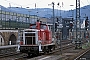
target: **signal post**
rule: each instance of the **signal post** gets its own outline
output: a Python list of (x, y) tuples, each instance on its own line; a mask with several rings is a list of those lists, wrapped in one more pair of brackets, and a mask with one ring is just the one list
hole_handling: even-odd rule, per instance
[(87, 16), (85, 22), (85, 37), (87, 42), (89, 42), (88, 37), (89, 39), (88, 32), (89, 24), (89, 20)]

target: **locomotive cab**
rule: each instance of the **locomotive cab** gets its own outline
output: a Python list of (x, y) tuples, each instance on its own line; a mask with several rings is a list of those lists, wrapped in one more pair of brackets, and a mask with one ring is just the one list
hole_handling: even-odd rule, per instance
[(20, 42), (24, 42), (20, 45), (20, 52), (25, 53), (29, 54), (28, 55), (32, 54), (36, 54), (34, 55), (39, 54), (39, 50), (38, 41), (37, 42), (38, 38), (38, 30), (34, 29), (24, 29), (22, 35), (22, 41)]
[(23, 31), (23, 45), (37, 45), (37, 41), (38, 37), (37, 35), (38, 31), (33, 29), (27, 29)]

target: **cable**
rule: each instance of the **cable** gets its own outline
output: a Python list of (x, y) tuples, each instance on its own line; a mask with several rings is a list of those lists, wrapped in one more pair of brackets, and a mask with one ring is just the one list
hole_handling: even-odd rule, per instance
[(36, 3), (36, 9), (38, 5), (38, 3), (42, 3), (42, 0), (35, 0), (35, 2), (30, 4), (24, 5), (23, 4), (24, 7), (30, 5), (35, 5)]
[[(85, 5), (82, 1), (80, 2), (84, 5)], [(86, 7), (89, 11), (90, 11), (90, 9)]]
[[(3, 0), (9, 3), (15, 5), (23, 7), (21, 6), (26, 7), (29, 5), (35, 5), (35, 3), (33, 3), (25, 5), (21, 5), (7, 0)], [(42, 2), (42, 0), (38, 1), (36, 0), (36, 5), (38, 2)]]
[(22, 5), (15, 3), (7, 0), (3, 0), (5, 1), (11, 4), (11, 3), (15, 5), (23, 7), (22, 6)]
[[(90, 11), (90, 9), (86, 7), (85, 6), (85, 10), (87, 8), (88, 11)], [(85, 5), (82, 1), (80, 2), (84, 5)], [(85, 15), (86, 17), (86, 14)]]

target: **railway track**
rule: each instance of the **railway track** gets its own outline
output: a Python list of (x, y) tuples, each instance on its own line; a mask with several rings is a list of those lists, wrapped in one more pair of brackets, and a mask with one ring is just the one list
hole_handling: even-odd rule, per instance
[(18, 52), (12, 52), (10, 53), (0, 54), (0, 58), (6, 57), (14, 55), (17, 55), (21, 53)]
[(27, 57), (26, 59), (27, 55), (22, 53), (10, 53), (12, 54), (2, 55), (0, 56), (0, 60), (23, 60), (27, 59)]
[[(6, 60), (27, 60), (28, 59), (26, 54), (23, 54), (18, 52), (16, 53), (15, 51), (14, 53), (4, 54), (4, 55), (0, 54), (0, 60), (2, 59), (2, 60), (5, 60), (6, 59)], [(57, 52), (63, 52), (64, 50), (67, 50), (74, 47), (74, 44), (71, 43), (71, 41), (69, 41), (69, 42), (68, 41), (64, 41), (62, 42), (63, 43), (61, 47), (55, 49), (55, 50), (46, 54), (42, 54), (39, 56), (40, 57), (40, 56), (48, 56), (48, 55), (53, 55), (53, 54), (61, 54)], [(37, 59), (38, 56), (37, 57), (34, 57), (35, 58), (31, 57), (31, 58), (29, 58), (31, 60), (31, 59)], [(67, 43), (68, 42), (68, 43)]]
[(44, 54), (49, 54), (62, 49), (63, 51), (65, 49), (65, 45), (67, 49), (68, 47), (68, 46), (72, 45), (71, 40), (68, 40), (64, 41), (66, 40), (63, 41), (62, 39), (61, 44), (61, 48), (59, 43), (53, 52), (53, 50), (50, 52), (46, 52), (48, 53), (41, 52)]
[[(0, 54), (0, 60), (2, 59), (3, 60), (23, 60), (24, 59), (25, 60), (27, 58), (24, 58), (28, 56), (19, 52), (9, 52), (7, 53)], [(62, 45), (63, 45), (69, 46), (70, 44), (69, 45), (70, 41), (70, 40), (66, 41), (62, 41)], [(61, 48), (56, 48), (55, 50), (51, 52), (46, 54), (47, 55), (49, 55), (59, 51), (60, 49)], [(64, 50), (65, 48), (64, 49), (65, 46), (62, 46), (62, 47)], [(67, 44), (68, 45), (66, 45), (66, 44)], [(11, 48), (10, 47), (10, 49), (11, 49)], [(43, 53), (43, 55), (44, 55), (44, 54)]]
[(21, 53), (18, 51), (17, 50), (17, 45), (9, 45), (5, 46), (1, 46), (0, 49), (0, 60), (17, 60), (17, 59), (25, 57), (25, 54)]
[[(29, 60), (39, 60), (44, 57), (48, 56), (55, 55), (59, 54), (60, 56), (60, 53), (64, 50), (69, 49), (75, 46), (72, 44), (68, 44), (63, 46), (61, 47), (63, 48), (58, 48), (51, 52), (46, 54), (43, 54), (43, 55), (32, 58), (28, 59)], [(62, 51), (59, 50), (62, 49)]]
[(89, 56), (90, 58), (90, 47), (88, 47), (88, 48), (83, 51), (82, 51), (80, 55), (73, 60), (90, 60)]
[[(53, 59), (56, 58), (56, 59), (60, 59), (60, 54), (67, 53), (67, 51), (69, 51), (75, 48), (75, 44), (72, 43), (64, 43), (61, 48), (58, 48), (53, 51), (44, 55), (42, 55), (37, 57), (32, 58), (27, 60), (41, 60), (41, 58), (45, 60), (44, 58), (45, 57), (45, 58), (50, 58), (48, 56), (50, 56), (51, 57), (52, 55), (54, 55), (52, 58)], [(64, 57), (64, 59), (67, 59), (68, 57)], [(73, 51), (71, 51), (71, 55), (73, 53)], [(58, 57), (55, 57), (56, 54)], [(46, 60), (49, 60), (49, 59), (46, 59)], [(59, 57), (59, 58), (58, 57)], [(63, 58), (63, 57), (62, 58)]]
[(63, 50), (66, 50), (71, 48), (75, 46), (72, 44), (67, 44), (65, 45), (61, 46), (63, 47), (58, 48), (54, 51), (50, 53), (48, 53), (48, 55), (51, 54), (58, 52), (63, 52)]

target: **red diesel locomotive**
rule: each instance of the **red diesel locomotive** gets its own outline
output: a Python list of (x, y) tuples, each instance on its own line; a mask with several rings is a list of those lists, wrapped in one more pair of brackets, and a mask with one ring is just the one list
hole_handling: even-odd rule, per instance
[(54, 49), (55, 49), (55, 44), (52, 39), (52, 34), (51, 30), (50, 30), (48, 25), (46, 24), (42, 24), (41, 22), (37, 22), (34, 24), (30, 24), (30, 28), (29, 29), (25, 29), (23, 30), (21, 36), (22, 34), (20, 45), (20, 52), (25, 53), (29, 54), (28, 55), (32, 54), (36, 54), (36, 55), (42, 52), (44, 53), (48, 53)]

